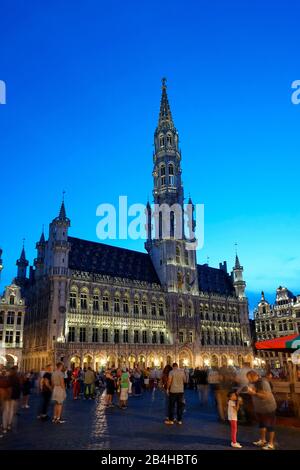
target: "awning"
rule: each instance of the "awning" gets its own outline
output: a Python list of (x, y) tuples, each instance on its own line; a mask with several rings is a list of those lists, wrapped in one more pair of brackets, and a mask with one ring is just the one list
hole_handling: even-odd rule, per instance
[(298, 348), (300, 348), (300, 335), (296, 334), (295, 334), (287, 336), (281, 337), (280, 337), (268, 340), (257, 342), (255, 344), (256, 349), (261, 350), (288, 350), (286, 349), (294, 350)]

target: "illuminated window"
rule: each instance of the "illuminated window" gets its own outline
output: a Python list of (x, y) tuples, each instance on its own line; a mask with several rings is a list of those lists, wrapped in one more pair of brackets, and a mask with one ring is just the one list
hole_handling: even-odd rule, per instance
[(13, 331), (6, 331), (5, 336), (5, 343), (11, 344), (12, 342), (13, 344)]
[(142, 315), (147, 315), (147, 304), (146, 300), (142, 300)]
[(79, 341), (82, 342), (86, 342), (86, 329), (85, 327), (81, 327), (79, 333)]
[(139, 330), (134, 330), (134, 341), (135, 345), (137, 343), (139, 343)]
[(163, 302), (160, 302), (159, 305), (159, 314), (160, 316), (164, 316), (164, 306)]
[(7, 324), (9, 325), (13, 325), (14, 323), (14, 319), (15, 315), (14, 312), (8, 312), (7, 319)]
[(147, 337), (147, 332), (145, 329), (142, 333), (142, 340), (143, 344), (146, 344), (148, 342)]
[(120, 341), (120, 333), (118, 329), (115, 329), (114, 332), (114, 343), (119, 343)]
[(69, 327), (68, 336), (68, 342), (75, 342), (75, 327), (73, 326), (71, 327)]
[(75, 292), (71, 292), (70, 295), (69, 301), (70, 307), (71, 308), (76, 309), (76, 294)]
[(123, 330), (123, 343), (127, 343), (129, 342), (129, 338), (128, 329), (124, 329), (126, 330)]
[(98, 340), (98, 328), (93, 328), (92, 331), (92, 342), (96, 342), (97, 344)]
[(114, 300), (114, 311), (115, 313), (119, 313), (120, 311), (120, 299), (119, 297), (115, 297)]
[(86, 310), (87, 308), (87, 294), (83, 293), (82, 293), (80, 297), (81, 309)]
[(123, 301), (123, 312), (125, 313), (129, 313), (129, 303), (128, 298), (125, 297)]
[(15, 340), (16, 344), (20, 344), (21, 337), (21, 333), (22, 332), (18, 331), (17, 330)]
[(109, 299), (107, 295), (104, 295), (102, 299), (103, 306), (103, 310), (104, 312), (108, 312), (109, 310)]
[(99, 297), (98, 295), (94, 295), (93, 298), (93, 309), (94, 311), (98, 311), (99, 309)]
[(107, 343), (108, 341), (108, 329), (104, 328), (102, 332), (102, 341), (103, 343)]

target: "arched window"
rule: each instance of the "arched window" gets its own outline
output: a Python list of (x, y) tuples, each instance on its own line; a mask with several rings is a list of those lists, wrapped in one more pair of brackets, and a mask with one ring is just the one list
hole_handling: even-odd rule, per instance
[(125, 313), (125, 314), (129, 313), (129, 300), (127, 296), (125, 296), (123, 300), (123, 313)]
[(172, 186), (174, 186), (175, 182), (174, 172), (174, 168), (173, 164), (169, 164), (168, 169), (168, 184)]
[(165, 140), (163, 135), (160, 135), (159, 140), (160, 147), (164, 147), (165, 143)]
[(69, 303), (70, 308), (72, 309), (76, 309), (77, 303), (77, 296), (76, 292), (70, 292)]
[(15, 296), (14, 295), (10, 295), (10, 303), (9, 301), (10, 305), (14, 305), (15, 301)]
[(116, 313), (120, 313), (120, 298), (118, 294), (116, 294), (114, 298), (114, 312)]
[(169, 134), (167, 136), (167, 145), (170, 146), (172, 145), (172, 136), (173, 135)]
[(109, 310), (109, 298), (107, 294), (104, 294), (102, 298), (103, 312), (108, 312)]
[(189, 317), (193, 317), (193, 304), (190, 302), (189, 301), (188, 308), (188, 315)]
[(80, 297), (80, 301), (81, 309), (86, 310), (87, 308), (87, 295), (84, 291), (83, 293), (81, 293)]
[(166, 169), (165, 165), (162, 165), (160, 169), (161, 182), (161, 186), (165, 186), (166, 184)]

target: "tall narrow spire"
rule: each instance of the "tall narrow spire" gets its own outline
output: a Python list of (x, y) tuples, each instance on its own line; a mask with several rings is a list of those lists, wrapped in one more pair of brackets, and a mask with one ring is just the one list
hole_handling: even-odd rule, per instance
[(26, 277), (26, 275), (27, 267), (29, 263), (27, 259), (26, 258), (24, 243), (24, 238), (23, 240), (23, 244), (21, 254), (19, 259), (17, 260), (16, 264), (18, 268), (17, 273), (17, 278), (20, 279), (25, 279)]
[(174, 125), (171, 112), (167, 94), (166, 78), (162, 78), (162, 93), (161, 98), (160, 109), (158, 125), (158, 129), (174, 129)]
[(235, 262), (235, 269), (240, 269), (241, 267), (239, 259), (237, 254), (236, 253)]
[(65, 220), (66, 218), (66, 211), (64, 201), (62, 201), (58, 218), (60, 220)]
[(42, 227), (42, 232), (39, 242), (41, 244), (45, 243), (44, 228), (44, 224)]
[(20, 261), (26, 261), (25, 247), (24, 244), (25, 239), (23, 237), (23, 242), (22, 249), (20, 257)]

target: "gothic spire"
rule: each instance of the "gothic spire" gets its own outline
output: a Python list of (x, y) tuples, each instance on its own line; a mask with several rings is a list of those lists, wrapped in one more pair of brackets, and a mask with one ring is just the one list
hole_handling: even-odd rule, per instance
[(175, 127), (173, 121), (169, 103), (167, 93), (166, 78), (162, 78), (162, 91), (159, 116), (158, 127), (157, 129), (174, 129)]
[(241, 267), (239, 259), (237, 254), (236, 253), (235, 262), (235, 269), (240, 269)]
[(66, 211), (64, 203), (64, 201), (62, 201), (58, 218), (60, 220), (66, 220), (67, 216), (66, 218)]
[(24, 238), (23, 240), (23, 244), (21, 254), (19, 260), (19, 261), (24, 262), (25, 260), (25, 262), (27, 261), (26, 258), (24, 243)]
[(42, 232), (39, 242), (41, 244), (45, 243), (44, 228), (44, 227), (43, 225)]

